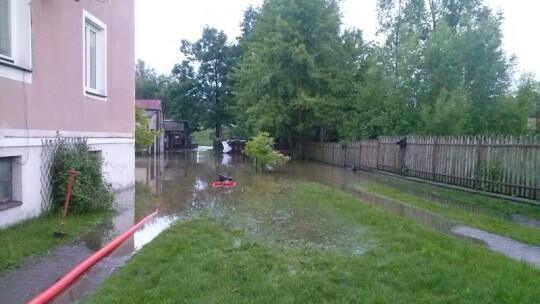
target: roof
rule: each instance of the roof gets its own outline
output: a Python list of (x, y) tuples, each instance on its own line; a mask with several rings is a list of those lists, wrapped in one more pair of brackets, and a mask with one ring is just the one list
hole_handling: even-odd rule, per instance
[(188, 122), (184, 120), (180, 121), (165, 120), (164, 123), (165, 126), (164, 127), (165, 131), (178, 132), (183, 132), (187, 131), (188, 127)]
[(136, 100), (136, 105), (141, 108), (147, 110), (162, 110), (161, 105), (161, 100), (145, 99), (141, 99), (143, 100)]
[(147, 117), (150, 117), (154, 115), (157, 111), (155, 110), (145, 110), (145, 113)]

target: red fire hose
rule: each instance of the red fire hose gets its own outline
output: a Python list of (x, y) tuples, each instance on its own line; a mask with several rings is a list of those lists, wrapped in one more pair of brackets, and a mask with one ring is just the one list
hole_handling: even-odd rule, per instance
[(120, 245), (148, 220), (157, 214), (158, 210), (156, 210), (120, 236), (108, 244), (78, 265), (42, 293), (31, 300), (27, 304), (44, 303), (50, 300), (54, 297), (91, 266), (102, 258)]

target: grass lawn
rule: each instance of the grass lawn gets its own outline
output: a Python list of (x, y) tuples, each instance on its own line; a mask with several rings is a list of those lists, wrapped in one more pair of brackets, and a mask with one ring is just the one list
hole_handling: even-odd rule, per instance
[(56, 238), (52, 235), (55, 231), (59, 231), (60, 215), (46, 215), (20, 223), (16, 225), (0, 231), (0, 273), (20, 265), (30, 258), (44, 254), (54, 247), (66, 244), (101, 225), (110, 214), (106, 212), (87, 215), (67, 215), (64, 231), (68, 234), (63, 238)]
[[(193, 137), (193, 141), (199, 145), (200, 146), (212, 146), (212, 140), (215, 136), (215, 129), (210, 128), (199, 131), (196, 131), (191, 134)], [(223, 126), (223, 130), (222, 131), (223, 133), (222, 137), (227, 139), (234, 138), (233, 131), (231, 128), (227, 126)]]
[[(533, 245), (540, 246), (540, 228), (526, 226), (506, 220), (488, 213), (472, 213), (448, 204), (441, 204), (424, 199), (397, 189), (379, 186), (362, 186), (366, 190), (386, 196), (432, 212), (450, 219), (461, 224), (475, 227), (509, 237), (519, 241)], [(471, 202), (488, 210), (491, 210), (503, 216), (509, 216), (513, 214), (519, 214), (538, 219), (540, 219), (540, 208), (535, 206), (520, 204), (511, 204), (503, 200), (490, 198), (485, 196), (468, 194), (460, 191), (447, 189), (438, 190), (445, 197), (454, 198)]]
[(205, 210), (198, 210), (198, 215), (184, 218), (139, 251), (127, 265), (106, 281), (95, 294), (85, 300), (86, 303), (386, 303), (532, 303), (540, 300), (540, 270), (467, 242), (429, 230), (408, 219), (398, 217), (362, 203), (352, 196), (316, 183), (287, 181), (267, 187), (259, 193), (244, 191), (232, 205), (220, 207), (213, 203)]
[(216, 130), (210, 129), (205, 129), (205, 130), (193, 132), (192, 134), (193, 138), (193, 141), (199, 145), (200, 146), (212, 146), (212, 138), (214, 137), (215, 131)]

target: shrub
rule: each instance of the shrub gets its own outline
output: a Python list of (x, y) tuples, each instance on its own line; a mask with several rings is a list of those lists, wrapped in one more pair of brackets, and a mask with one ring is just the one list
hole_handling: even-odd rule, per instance
[(284, 155), (276, 151), (272, 148), (274, 144), (274, 139), (270, 137), (269, 133), (265, 132), (258, 132), (257, 136), (256, 136), (251, 140), (246, 142), (246, 145), (243, 152), (255, 161), (256, 171), (258, 171), (259, 166), (262, 170), (266, 165), (281, 165), (289, 161), (290, 157)]
[(69, 206), (69, 213), (80, 214), (102, 211), (111, 209), (113, 198), (111, 186), (103, 180), (101, 172), (102, 161), (100, 156), (90, 151), (88, 146), (85, 141), (76, 144), (70, 147), (65, 141), (61, 141), (55, 155), (52, 167), (52, 202), (51, 211), (55, 212), (62, 209), (64, 204), (70, 176), (68, 171), (73, 170), (77, 171), (74, 181)]

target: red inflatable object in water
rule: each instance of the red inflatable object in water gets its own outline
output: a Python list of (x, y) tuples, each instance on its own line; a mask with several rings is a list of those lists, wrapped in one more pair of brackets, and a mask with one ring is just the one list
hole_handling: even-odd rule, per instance
[(216, 181), (212, 183), (213, 188), (214, 187), (223, 187), (221, 186), (228, 187), (232, 187), (236, 185), (236, 182), (232, 181), (226, 181), (222, 182), (218, 181)]

